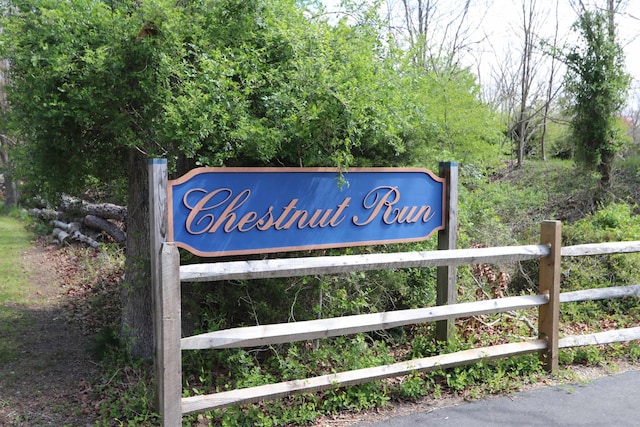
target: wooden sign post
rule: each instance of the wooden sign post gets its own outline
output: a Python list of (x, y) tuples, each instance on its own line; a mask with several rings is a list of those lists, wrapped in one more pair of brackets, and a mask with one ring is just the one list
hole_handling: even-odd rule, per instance
[(156, 406), (163, 419), (163, 426), (181, 426), (182, 413), (180, 406), (182, 391), (181, 353), (180, 345), (181, 333), (181, 321), (179, 265), (179, 249), (172, 244), (167, 244), (168, 220), (167, 186), (168, 180), (167, 163), (165, 159), (153, 159), (148, 162), (150, 214), (150, 253), (153, 307), (154, 341), (155, 352), (154, 363), (156, 386)]
[[(445, 227), (438, 234), (438, 250), (449, 250), (456, 249), (457, 243), (458, 205), (458, 167), (457, 163), (451, 162), (444, 162), (440, 164), (440, 177), (444, 178), (446, 183), (445, 191), (446, 195), (444, 211), (445, 211)], [(456, 267), (452, 265), (442, 266), (437, 268), (437, 287), (436, 306), (444, 305), (455, 304), (456, 300)], [(453, 336), (455, 323), (455, 319), (448, 319), (436, 322), (436, 339), (441, 342), (449, 342)]]

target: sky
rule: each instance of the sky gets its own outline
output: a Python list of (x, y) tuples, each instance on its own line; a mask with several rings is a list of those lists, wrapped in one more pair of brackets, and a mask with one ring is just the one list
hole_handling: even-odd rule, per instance
[[(518, 42), (516, 37), (523, 32), (517, 29), (521, 18), (521, 0), (493, 0), (485, 16), (483, 28), (487, 33), (488, 39), (499, 44), (504, 48)], [(627, 0), (622, 4), (621, 13), (617, 14), (615, 18), (618, 32), (618, 39), (625, 51), (627, 70), (635, 79), (640, 80), (640, 0)], [(569, 0), (560, 0), (558, 9), (559, 33), (575, 41), (575, 36), (571, 35), (570, 27), (577, 20), (577, 15), (571, 6)], [(555, 13), (555, 1), (549, 0), (538, 0), (537, 4), (547, 11), (541, 12), (541, 17), (546, 18), (541, 26), (541, 32), (551, 38), (554, 34), (556, 18)]]
[[(478, 74), (482, 74), (479, 79), (482, 84), (486, 84), (493, 68), (497, 67), (509, 53), (516, 55), (520, 53), (522, 34), (521, 26), (522, 14), (522, 0), (471, 0), (472, 11), (467, 17), (474, 32), (473, 36), (477, 43), (473, 48), (474, 52), (462, 61)], [(618, 39), (625, 50), (627, 70), (634, 79), (634, 86), (640, 88), (640, 0), (622, 0), (621, 11), (616, 17)], [(540, 27), (538, 31), (545, 37), (552, 38), (554, 34), (556, 21), (555, 0), (526, 0), (535, 2), (536, 9), (540, 9)], [(558, 0), (558, 25), (559, 39), (575, 40), (575, 33), (571, 34), (570, 27), (577, 17), (570, 0)], [(431, 0), (445, 10), (449, 9), (453, 10), (463, 0)], [(328, 10), (335, 10), (340, 0), (322, 0)], [(400, 14), (402, 13), (401, 0), (387, 0), (387, 4), (395, 5)], [(605, 0), (582, 0), (587, 4), (605, 4)]]

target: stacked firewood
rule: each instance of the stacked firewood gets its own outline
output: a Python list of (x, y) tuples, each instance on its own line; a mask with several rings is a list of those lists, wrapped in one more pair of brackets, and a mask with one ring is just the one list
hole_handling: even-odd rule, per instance
[(76, 198), (68, 196), (63, 196), (57, 209), (45, 208), (36, 208), (29, 210), (30, 214), (44, 221), (48, 221), (53, 227), (52, 237), (59, 245), (68, 244), (75, 242), (85, 244), (98, 249), (101, 242), (113, 241), (124, 248), (126, 244), (125, 222), (128, 208), (108, 203), (95, 204)]

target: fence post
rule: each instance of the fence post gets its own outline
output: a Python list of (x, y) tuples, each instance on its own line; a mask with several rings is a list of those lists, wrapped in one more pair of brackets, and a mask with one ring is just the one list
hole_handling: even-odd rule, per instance
[(162, 388), (160, 392), (162, 396), (160, 410), (163, 427), (178, 427), (182, 425), (182, 410), (181, 406), (182, 390), (182, 366), (180, 341), (181, 337), (181, 305), (180, 260), (179, 249), (172, 243), (164, 243), (161, 250), (160, 259), (162, 277), (160, 282), (162, 286), (160, 309), (156, 312), (162, 312), (162, 318), (155, 319), (162, 324), (162, 330), (161, 339), (157, 341), (159, 347), (156, 351), (160, 362), (156, 366), (157, 382)]
[(156, 385), (156, 407), (162, 419), (162, 426), (181, 426), (181, 390), (180, 310), (179, 253), (174, 245), (165, 245), (168, 229), (168, 212), (167, 189), (168, 182), (167, 161), (163, 159), (151, 159), (148, 161), (150, 222), (150, 253), (154, 335), (154, 362)]
[[(438, 232), (438, 250), (443, 250), (456, 249), (457, 244), (458, 192), (458, 165), (454, 162), (440, 162), (439, 176), (446, 179), (446, 186), (445, 191), (446, 195), (445, 204), (445, 228)], [(437, 268), (437, 286), (436, 305), (442, 305), (455, 304), (456, 300), (456, 266), (441, 266)], [(455, 319), (449, 319), (436, 322), (436, 340), (443, 342), (449, 342), (454, 332)]]
[(541, 225), (541, 236), (540, 243), (550, 245), (551, 251), (549, 255), (539, 260), (539, 293), (549, 295), (549, 303), (539, 307), (539, 338), (547, 338), (547, 350), (541, 354), (541, 359), (547, 372), (557, 371), (558, 367), (559, 314), (560, 310), (560, 303), (559, 299), (560, 287), (561, 241), (561, 221), (543, 221)]

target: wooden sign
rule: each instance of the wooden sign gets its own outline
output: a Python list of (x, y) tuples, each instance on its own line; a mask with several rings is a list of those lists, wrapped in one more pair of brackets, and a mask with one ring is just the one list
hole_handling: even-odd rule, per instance
[(197, 255), (214, 256), (288, 251), (418, 241), (426, 239), (437, 230), (444, 229), (445, 181), (426, 169), (401, 169), (379, 168), (353, 169), (341, 175), (336, 169), (322, 168), (199, 168), (191, 171), (182, 177), (168, 182), (169, 213), (169, 240)]

